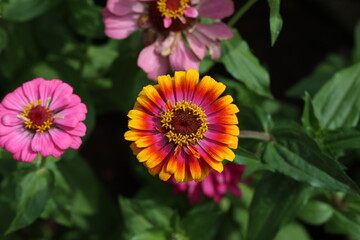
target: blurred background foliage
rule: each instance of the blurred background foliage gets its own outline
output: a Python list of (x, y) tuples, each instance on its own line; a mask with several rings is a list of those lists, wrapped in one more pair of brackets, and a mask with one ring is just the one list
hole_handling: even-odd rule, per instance
[(121, 41), (104, 37), (101, 10), (106, 4), (105, 0), (0, 0), (0, 93), (2, 97), (24, 82), (37, 77), (48, 79), (58, 78), (70, 84), (87, 105), (89, 111), (86, 122), (88, 132), (80, 152), (68, 150), (61, 159), (49, 159), (41, 169), (37, 160), (30, 164), (14, 162), (6, 151), (0, 151), (0, 239), (90, 239), (181, 240), (190, 239), (259, 240), (360, 239), (360, 163), (360, 131), (359, 127), (360, 107), (360, 51), (360, 2), (355, 0), (264, 0), (234, 1), (241, 18), (237, 22), (227, 19), (233, 28), (236, 37), (223, 43), (222, 58), (216, 61), (205, 59), (200, 66), (201, 75), (208, 74), (227, 85), (226, 93), (232, 95), (241, 111), (238, 115), (241, 129), (262, 132), (261, 136), (254, 134), (251, 139), (240, 137), (235, 163), (248, 165), (244, 177), (254, 175), (249, 185), (241, 185), (243, 196), (240, 200), (228, 194), (218, 205), (207, 199), (195, 205), (190, 205), (184, 195), (173, 195), (171, 186), (149, 175), (131, 154), (123, 135), (127, 127), (126, 113), (131, 109), (139, 91), (147, 84), (153, 84), (136, 64), (137, 56), (142, 47), (141, 33), (136, 33)]

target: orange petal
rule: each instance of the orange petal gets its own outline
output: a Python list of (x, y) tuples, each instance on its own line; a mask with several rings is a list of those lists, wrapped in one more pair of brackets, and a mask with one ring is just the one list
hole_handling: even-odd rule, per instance
[(233, 102), (233, 100), (232, 96), (228, 95), (227, 95), (218, 99), (210, 105), (207, 107), (205, 107), (206, 114), (209, 115), (213, 113), (222, 109), (227, 106)]
[(175, 84), (175, 90), (176, 100), (179, 101), (185, 100), (184, 97), (184, 83), (186, 78), (186, 72), (182, 71), (176, 71), (174, 76)]
[(199, 72), (193, 69), (189, 69), (186, 74), (186, 80), (184, 84), (184, 98), (188, 100), (191, 100), (194, 92), (199, 81)]
[(189, 162), (189, 166), (192, 178), (195, 180), (197, 180), (201, 178), (202, 174), (202, 170), (200, 165), (198, 159), (192, 158), (194, 157), (189, 156), (188, 158)]
[(209, 130), (206, 132), (205, 139), (210, 139), (216, 142), (226, 145), (231, 148), (236, 149), (238, 145), (238, 137), (233, 135), (216, 132), (216, 131)]
[(210, 131), (211, 130), (216, 131), (221, 133), (230, 134), (234, 136), (238, 136), (240, 135), (240, 131), (238, 127), (239, 126), (234, 125), (220, 124), (209, 124), (208, 126)]
[(172, 104), (174, 104), (176, 103), (174, 90), (172, 78), (168, 75), (164, 76), (159, 76), (158, 79), (159, 86), (161, 95), (163, 95), (165, 100), (170, 100)]
[(236, 115), (235, 114), (229, 115), (224, 115), (214, 114), (212, 115), (207, 117), (209, 124), (238, 124), (238, 119)]
[(164, 109), (165, 103), (163, 99), (161, 97), (157, 90), (151, 85), (147, 85), (149, 86), (145, 86), (143, 89), (144, 94), (156, 105), (160, 108), (163, 109)]

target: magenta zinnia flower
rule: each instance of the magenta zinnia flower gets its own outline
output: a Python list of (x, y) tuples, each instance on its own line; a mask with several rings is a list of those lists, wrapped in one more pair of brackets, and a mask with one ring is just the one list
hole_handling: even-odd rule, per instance
[(240, 165), (229, 163), (224, 165), (224, 169), (222, 173), (214, 171), (210, 172), (206, 179), (200, 182), (193, 181), (181, 183), (176, 183), (172, 178), (170, 181), (174, 186), (174, 192), (177, 193), (183, 192), (187, 192), (188, 197), (191, 204), (198, 202), (202, 197), (212, 198), (218, 204), (228, 191), (229, 191), (235, 196), (239, 198), (241, 197), (241, 192), (238, 185), (240, 183), (244, 169), (245, 169), (245, 165)]
[(204, 24), (199, 22), (199, 17), (215, 19), (221, 19), (229, 16), (234, 12), (233, 0), (108, 0), (106, 8), (103, 11), (103, 19), (105, 26), (105, 32), (107, 36), (116, 39), (123, 39), (129, 36), (133, 32), (141, 28), (150, 28), (144, 35), (148, 46), (143, 49), (138, 58), (138, 64), (147, 74), (148, 78), (156, 80), (157, 76), (165, 74), (170, 66), (173, 71), (193, 69), (198, 69), (200, 60), (204, 58), (208, 49), (211, 59), (219, 58), (221, 54), (221, 47), (220, 40), (230, 39), (234, 36), (231, 30), (225, 23), (217, 22), (209, 24)]
[(25, 83), (14, 91), (6, 95), (0, 104), (0, 147), (12, 153), (15, 160), (27, 162), (33, 161), (39, 152), (43, 156), (49, 156), (60, 157), (64, 152), (68, 148), (78, 149), (82, 142), (80, 138), (85, 135), (86, 127), (82, 121), (85, 120), (87, 109), (79, 97), (73, 93), (73, 88), (60, 80), (46, 80), (39, 78)]

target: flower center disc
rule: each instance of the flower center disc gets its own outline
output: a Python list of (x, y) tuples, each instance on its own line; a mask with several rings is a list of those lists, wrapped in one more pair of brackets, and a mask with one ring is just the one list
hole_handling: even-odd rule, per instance
[[(158, 31), (162, 33), (167, 33), (170, 31), (176, 32), (183, 31), (191, 27), (195, 23), (195, 19), (186, 17), (184, 14), (186, 8), (191, 5), (188, 4), (189, 0), (159, 0), (155, 2), (151, 1), (149, 3), (149, 20)], [(164, 28), (163, 19), (166, 17), (170, 17), (173, 19), (172, 23), (169, 28)], [(180, 21), (179, 17), (186, 19), (186, 24)]]
[(41, 101), (39, 100), (32, 103), (28, 104), (24, 109), (21, 115), (23, 120), (23, 118), (27, 120), (24, 121), (25, 128), (29, 129), (34, 131), (43, 132), (51, 128), (54, 123), (54, 112), (49, 109), (46, 107), (41, 105)]
[(200, 107), (187, 101), (177, 102), (176, 105), (171, 105), (168, 100), (168, 106), (171, 106), (170, 109), (161, 116), (162, 118), (161, 122), (163, 128), (167, 131), (166, 135), (170, 142), (172, 141), (176, 144), (181, 145), (195, 144), (197, 142), (205, 136), (205, 132), (208, 130), (206, 114), (204, 112)]
[(189, 0), (158, 0), (157, 3), (157, 7), (162, 16), (168, 17), (177, 18), (183, 15), (186, 7), (189, 7), (189, 3), (188, 5)]

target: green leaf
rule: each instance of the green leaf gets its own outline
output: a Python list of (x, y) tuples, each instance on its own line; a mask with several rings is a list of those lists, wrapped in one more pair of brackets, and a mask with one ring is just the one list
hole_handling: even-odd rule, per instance
[(344, 172), (343, 167), (338, 161), (322, 153), (316, 142), (306, 134), (302, 128), (295, 124), (287, 124), (283, 123), (280, 127), (275, 128), (272, 133), (276, 140), (276, 142), (270, 143), (267, 146), (264, 155), (264, 160), (277, 170), (297, 180), (307, 182), (313, 186), (325, 188), (330, 190), (347, 192), (356, 194), (360, 192), (359, 188), (348, 175)]
[(288, 224), (281, 229), (274, 240), (290, 240), (288, 239), (295, 240), (311, 240), (311, 238), (304, 227), (298, 223), (294, 222)]
[(173, 215), (173, 211), (169, 208), (164, 206), (158, 206), (155, 202), (148, 200), (144, 200), (128, 199), (120, 197), (119, 201), (122, 214), (125, 224), (125, 226), (130, 236), (135, 236), (140, 233), (144, 232), (154, 227), (158, 227), (166, 230), (170, 229), (170, 220)]
[(327, 203), (320, 201), (316, 200), (312, 200), (299, 211), (299, 213), (298, 217), (301, 219), (305, 222), (312, 225), (321, 225), (328, 221), (332, 216), (334, 212), (334, 210), (332, 206)]
[(342, 56), (334, 54), (329, 54), (324, 60), (318, 64), (313, 72), (309, 75), (303, 78), (286, 92), (286, 96), (298, 98), (303, 96), (304, 92), (308, 92), (313, 97), (319, 89), (338, 71), (348, 66), (349, 64), (347, 60)]
[(252, 174), (257, 171), (262, 170), (268, 170), (272, 171), (273, 170), (269, 165), (265, 164), (260, 161), (259, 157), (243, 148), (239, 147), (234, 151), (236, 155), (234, 161), (234, 163), (242, 165), (246, 165), (246, 168), (242, 176), (242, 180), (244, 180), (250, 176)]
[(271, 42), (272, 46), (274, 45), (282, 28), (283, 21), (282, 20), (280, 13), (280, 0), (268, 0), (268, 2), (270, 9), (270, 26), (271, 38)]
[[(264, 156), (264, 160), (272, 167), (278, 171), (296, 180), (306, 182), (315, 187), (325, 188), (330, 190), (347, 192), (352, 193), (356, 193), (360, 192), (356, 185), (345, 173), (338, 164), (331, 164), (335, 161), (320, 155), (321, 152), (313, 151), (312, 146), (308, 146), (309, 148), (305, 154), (307, 157), (300, 156), (300, 154), (296, 153), (281, 145), (276, 143), (271, 143), (266, 146)], [(313, 161), (318, 161), (318, 164), (314, 165)], [(333, 166), (332, 170), (327, 167), (331, 165)], [(320, 163), (327, 164), (327, 166), (320, 165)]]
[(101, 20), (100, 22), (101, 16), (101, 7), (95, 5), (92, 0), (79, 0), (75, 1), (67, 0), (69, 10), (71, 13), (68, 19), (71, 27), (79, 34), (86, 37), (90, 38), (99, 37), (103, 36), (103, 24)]
[(223, 41), (223, 51), (221, 60), (225, 66), (228, 72), (236, 79), (242, 82), (251, 90), (262, 96), (272, 98), (269, 87), (270, 82), (270, 78), (268, 73), (266, 69), (260, 64), (258, 59), (253, 55), (249, 48), (247, 44), (240, 36), (237, 31), (234, 31), (234, 37), (229, 40)]
[[(212, 240), (216, 233), (220, 223), (217, 221), (219, 216), (219, 210), (216, 205), (212, 202), (207, 202), (209, 203), (194, 206), (184, 217), (182, 222), (187, 236), (191, 239)], [(194, 219), (196, 219), (196, 224), (194, 224)]]
[(53, 187), (54, 182), (54, 178), (52, 173), (49, 169), (42, 168), (34, 172), (29, 172), (23, 177), (19, 183), (18, 195), (16, 199), (16, 206), (17, 212), (15, 217), (11, 223), (6, 233), (7, 234), (13, 232), (26, 226), (30, 224), (39, 217), (44, 209), (47, 202), (51, 195)]
[(166, 240), (168, 239), (165, 232), (158, 228), (152, 228), (137, 234), (134, 236), (129, 239), (131, 240)]
[(335, 74), (333, 78), (326, 83), (313, 98), (313, 105), (315, 114), (319, 120), (322, 129), (327, 129), (331, 130), (343, 127), (353, 127), (357, 125), (360, 115), (360, 93), (360, 62)]
[(357, 240), (359, 240), (360, 238), (360, 214), (358, 213), (349, 212), (341, 211), (336, 211), (333, 216), (330, 220), (325, 226), (325, 230), (330, 233), (338, 234), (342, 234), (349, 235), (353, 237)]
[(353, 58), (353, 62), (355, 63), (360, 61), (360, 22), (359, 20), (355, 27), (354, 34), (354, 48), (352, 56)]
[(57, 1), (51, 0), (10, 0), (9, 2), (4, 4), (3, 7), (3, 18), (9, 20), (22, 22), (30, 20), (40, 15), (47, 10), (50, 6), (54, 5)]
[(247, 235), (246, 240), (272, 240), (275, 236), (281, 227), (291, 221), (296, 215), (299, 209), (304, 206), (308, 198), (308, 191), (304, 184), (295, 181), (281, 174), (275, 173), (270, 174), (266, 174), (257, 185), (254, 197), (250, 207), (250, 215)]
[(323, 137), (323, 141), (324, 145), (331, 149), (335, 150), (348, 149), (360, 149), (360, 131), (356, 129), (352, 128), (347, 128), (343, 129), (339, 129), (334, 131), (325, 132)]
[(301, 120), (303, 125), (308, 133), (310, 134), (315, 132), (315, 131), (319, 130), (319, 122), (314, 113), (313, 104), (312, 106), (311, 98), (308, 92), (305, 92), (304, 101), (305, 103), (303, 112)]

